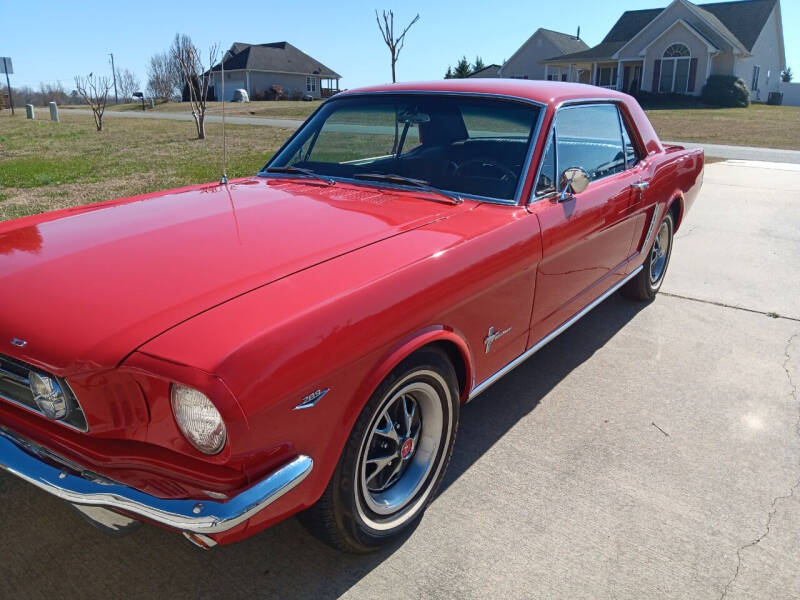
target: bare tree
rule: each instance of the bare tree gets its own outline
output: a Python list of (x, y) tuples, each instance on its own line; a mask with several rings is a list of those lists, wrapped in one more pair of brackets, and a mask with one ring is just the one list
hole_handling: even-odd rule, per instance
[(132, 101), (133, 93), (139, 90), (140, 86), (140, 81), (129, 69), (117, 69), (117, 83), (119, 90), (119, 94), (123, 101), (128, 102)]
[(404, 44), (405, 37), (408, 31), (420, 18), (418, 13), (405, 28), (399, 36), (395, 37), (394, 32), (394, 16), (392, 10), (382, 10), (382, 21), (376, 9), (375, 14), (377, 23), (382, 36), (390, 52), (391, 58), (392, 82), (396, 82), (396, 63)]
[(216, 63), (219, 53), (219, 44), (213, 44), (208, 51), (208, 63), (205, 67), (199, 50), (187, 36), (176, 36), (175, 41), (171, 49), (175, 58), (180, 66), (187, 93), (192, 109), (192, 114), (196, 126), (198, 139), (205, 139), (205, 115), (211, 78), (211, 67)]
[(169, 53), (165, 52), (161, 52), (151, 56), (147, 71), (147, 86), (150, 95), (154, 97), (168, 99), (172, 97), (176, 88), (180, 85), (179, 71), (175, 72), (173, 68), (173, 62)]
[(40, 104), (46, 106), (49, 102), (53, 101), (59, 104), (67, 104), (68, 96), (61, 82), (58, 81), (54, 83), (48, 83), (40, 82), (39, 87), (38, 97), (35, 104)]
[(102, 120), (108, 97), (112, 84), (108, 77), (98, 77), (90, 73), (87, 77), (75, 76), (75, 83), (77, 92), (92, 109), (97, 131), (102, 131)]

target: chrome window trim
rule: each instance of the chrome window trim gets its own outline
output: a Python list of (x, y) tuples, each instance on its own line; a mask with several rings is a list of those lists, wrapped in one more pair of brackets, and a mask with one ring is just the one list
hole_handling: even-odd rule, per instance
[[(540, 157), (539, 163), (532, 185), (532, 196), (527, 203), (529, 204), (540, 199), (548, 198), (558, 194), (558, 161), (557, 138), (557, 132), (554, 127), (555, 115), (554, 116), (553, 123), (549, 129), (547, 135), (543, 141), (542, 153)], [(544, 165), (543, 160), (547, 147), (548, 140), (552, 134), (553, 141), (554, 163), (554, 181), (555, 191), (536, 193), (536, 188)]]
[(533, 346), (473, 388), (469, 395), (467, 402), (471, 401), (538, 351), (578, 321), (639, 273), (643, 268), (642, 264), (610, 288), (557, 328), (542, 338)]
[(620, 131), (620, 138), (623, 156), (624, 166), (625, 164), (624, 171), (626, 171), (633, 167), (628, 167), (628, 161), (626, 149), (625, 144), (625, 135), (624, 137), (625, 127), (622, 118), (621, 112), (617, 105), (617, 111), (618, 123)]
[(627, 124), (628, 122), (619, 106), (617, 106), (622, 133), (627, 133), (630, 142), (636, 156), (636, 161), (633, 165), (628, 166), (627, 152), (625, 152), (625, 140), (623, 134), (623, 152), (625, 153), (626, 171), (634, 168), (646, 158), (646, 154), (640, 146), (640, 143), (636, 135), (631, 135), (631, 130), (628, 129)]
[[(327, 99), (303, 122), (269, 159), (256, 175), (263, 177), (275, 177), (276, 174), (265, 172), (271, 165), (275, 159), (299, 134), (324, 106), (332, 102), (336, 102), (346, 98), (376, 96), (398, 96), (409, 95), (450, 96), (497, 99), (533, 105), (540, 109), (535, 125), (532, 129), (528, 142), (528, 147), (513, 199), (505, 200), (446, 190), (464, 197), (500, 205), (517, 206), (521, 204), (522, 195), (530, 169), (533, 152), (538, 142), (547, 104), (542, 102), (523, 97), (496, 93), (482, 92), (469, 92), (426, 90), (387, 90), (382, 91), (348, 92), (340, 93)], [(364, 183), (364, 181), (340, 177), (329, 177), (338, 181)], [(288, 174), (280, 174), (289, 178), (299, 178), (299, 176)], [(409, 188), (418, 191), (420, 188)]]
[[(547, 134), (548, 137), (554, 130), (558, 113), (563, 109), (581, 106), (613, 105), (617, 110), (619, 116), (621, 113), (620, 108), (621, 100), (613, 98), (587, 98), (583, 99), (570, 99), (560, 102), (555, 108)], [(535, 192), (538, 179), (543, 165), (540, 159), (533, 183), (531, 195), (526, 204), (531, 204), (552, 196), (552, 192), (537, 195)], [(556, 159), (556, 193), (558, 193), (559, 166), (558, 161), (558, 152), (556, 147), (555, 151)], [(596, 181), (600, 181), (618, 174), (618, 172), (598, 179), (592, 180), (589, 185)], [(557, 145), (557, 130), (554, 136), (555, 142)]]

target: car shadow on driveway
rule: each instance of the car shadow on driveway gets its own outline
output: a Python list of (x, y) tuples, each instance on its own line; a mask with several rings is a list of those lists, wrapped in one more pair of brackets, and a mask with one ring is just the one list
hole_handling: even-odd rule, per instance
[[(190, 545), (182, 537), (152, 526), (142, 527), (132, 535), (115, 540), (88, 526), (70, 506), (4, 473), (0, 477), (0, 527), (4, 549), (0, 557), (1, 597), (70, 597), (93, 598), (123, 597), (144, 598), (247, 598), (297, 597), (334, 598), (343, 594), (389, 557), (398, 547), (389, 548), (369, 556), (355, 556), (338, 553), (311, 537), (294, 518), (240, 543), (203, 552)], [(443, 491), (459, 478), (522, 418), (533, 411), (550, 390), (591, 356), (627, 324), (645, 306), (628, 302), (615, 295), (464, 409), (455, 453), (442, 486)]]
[(454, 482), (521, 419), (533, 411), (544, 397), (560, 382), (604, 345), (647, 305), (626, 300), (619, 294), (614, 294), (573, 326), (462, 409), (460, 427), (453, 457), (440, 489), (440, 493)]

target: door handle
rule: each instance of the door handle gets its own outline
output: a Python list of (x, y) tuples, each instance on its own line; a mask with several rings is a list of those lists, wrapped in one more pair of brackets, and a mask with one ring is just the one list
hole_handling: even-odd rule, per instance
[(631, 184), (631, 187), (641, 192), (648, 189), (651, 182), (647, 181), (641, 181), (636, 183)]

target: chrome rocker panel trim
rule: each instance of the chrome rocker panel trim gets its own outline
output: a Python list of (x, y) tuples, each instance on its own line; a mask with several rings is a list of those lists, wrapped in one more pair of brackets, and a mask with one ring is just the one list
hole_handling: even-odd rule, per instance
[(560, 326), (542, 339), (532, 347), (482, 382), (474, 387), (467, 400), (468, 403), (500, 379), (518, 366), (559, 335), (565, 331), (589, 312), (610, 296), (635, 276), (643, 269), (642, 264), (624, 278), (605, 292)]
[(249, 488), (225, 502), (219, 502), (208, 499), (162, 499), (115, 482), (88, 479), (47, 463), (23, 448), (28, 442), (0, 427), (0, 468), (72, 504), (104, 507), (120, 510), (181, 531), (202, 534), (213, 534), (226, 531), (242, 523), (297, 486), (313, 469), (313, 460), (308, 456), (300, 455)]

